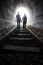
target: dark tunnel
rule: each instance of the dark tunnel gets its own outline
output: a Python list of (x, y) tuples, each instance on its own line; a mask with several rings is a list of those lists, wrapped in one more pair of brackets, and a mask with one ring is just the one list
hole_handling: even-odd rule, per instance
[[(8, 0), (7, 1), (5, 0), (3, 1), (3, 0), (0, 0), (0, 23), (1, 23), (1, 25), (0, 26), (3, 26), (2, 24), (4, 24), (4, 26), (8, 26), (8, 27), (13, 24), (15, 25), (14, 21), (11, 20), (13, 19), (13, 13), (15, 15), (15, 10), (17, 7), (21, 7), (21, 6), (24, 7), (24, 6), (27, 7), (28, 9), (30, 9), (28, 13), (30, 13), (31, 10), (31, 16), (28, 14), (29, 15), (31, 20), (28, 20), (28, 22), (30, 22), (30, 23), (28, 23), (28, 25), (31, 25), (38, 28), (43, 28), (43, 1), (40, 0)], [(40, 23), (42, 24), (40, 25)], [(5, 25), (5, 24), (7, 24)], [(4, 21), (4, 22), (3, 22)]]
[[(7, 64), (12, 65), (43, 65), (43, 0), (0, 0), (0, 65), (9, 65)], [(17, 19), (18, 17), (18, 21)], [(19, 24), (18, 22), (19, 20)]]

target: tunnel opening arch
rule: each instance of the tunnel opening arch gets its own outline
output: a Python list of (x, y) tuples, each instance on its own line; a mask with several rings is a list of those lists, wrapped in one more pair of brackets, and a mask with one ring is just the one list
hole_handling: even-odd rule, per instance
[[(15, 21), (13, 22), (15, 26), (16, 24), (17, 26), (16, 16), (18, 12), (19, 11), (21, 18), (22, 19), (25, 13), (27, 17), (27, 24), (25, 25), (29, 26), (27, 25), (32, 25), (32, 14), (31, 10), (27, 5), (23, 5), (19, 4), (19, 6), (18, 4), (14, 10), (14, 12), (13, 16), (12, 21)], [(23, 20), (21, 23), (21, 27), (23, 24)]]

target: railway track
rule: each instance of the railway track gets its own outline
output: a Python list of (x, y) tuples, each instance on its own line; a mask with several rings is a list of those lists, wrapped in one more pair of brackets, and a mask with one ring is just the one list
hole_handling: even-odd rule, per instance
[[(41, 59), (40, 61), (41, 56), (42, 58), (40, 50), (41, 44), (39, 40), (26, 28), (24, 30), (22, 29), (20, 30), (16, 28), (17, 29), (15, 29), (2, 39), (1, 42), (2, 47), (0, 51), (1, 52), (0, 55), (1, 59), (0, 57), (1, 61), (0, 63), (3, 65), (7, 65), (5, 64), (9, 65), (7, 64), (16, 65), (37, 65), (35, 64), (39, 65), (42, 64), (43, 65), (43, 63)], [(5, 60), (4, 61), (4, 59), (5, 59)]]

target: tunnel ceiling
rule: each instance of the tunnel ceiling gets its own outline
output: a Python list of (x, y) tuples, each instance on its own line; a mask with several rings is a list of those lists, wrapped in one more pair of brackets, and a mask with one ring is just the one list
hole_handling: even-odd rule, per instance
[[(16, 6), (17, 5), (21, 3), (24, 4), (25, 3), (28, 4), (28, 5), (31, 9), (33, 11), (35, 9), (36, 12), (39, 10), (41, 10), (39, 11), (42, 14), (41, 11), (43, 11), (43, 0), (0, 0), (0, 17), (2, 17), (2, 18), (9, 18), (9, 15), (11, 17), (13, 10)], [(9, 11), (12, 12), (9, 14)], [(10, 10), (8, 11), (8, 10)]]
[(37, 25), (39, 21), (39, 24), (43, 24), (43, 0), (0, 0), (0, 19), (9, 19), (7, 20), (11, 19), (10, 20), (12, 19), (12, 15), (14, 12), (14, 10), (18, 4), (22, 3), (23, 4), (27, 4), (27, 5), (31, 10), (33, 15), (34, 21), (35, 22), (36, 20)]

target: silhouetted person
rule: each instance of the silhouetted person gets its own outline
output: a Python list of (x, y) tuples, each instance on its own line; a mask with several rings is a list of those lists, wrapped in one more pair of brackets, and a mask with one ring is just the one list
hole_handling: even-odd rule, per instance
[(17, 28), (21, 29), (20, 28), (20, 22), (21, 20), (19, 12), (18, 13), (16, 16), (17, 20)]
[(23, 20), (23, 29), (26, 28), (27, 18), (25, 13), (24, 16), (22, 20)]

